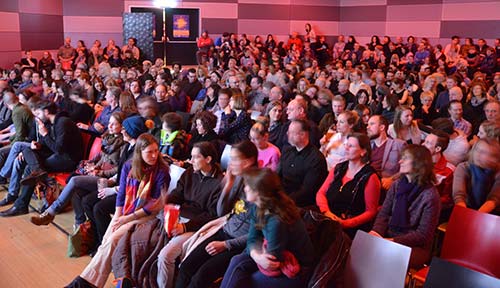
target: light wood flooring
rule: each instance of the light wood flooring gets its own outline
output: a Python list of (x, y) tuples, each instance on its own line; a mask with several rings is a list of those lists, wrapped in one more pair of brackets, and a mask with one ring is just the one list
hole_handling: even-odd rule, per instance
[[(84, 268), (90, 262), (90, 257), (86, 256), (78, 258), (67, 258), (66, 253), (68, 240), (67, 236), (53, 225), (39, 227), (32, 224), (29, 219), (35, 212), (30, 207), (30, 214), (14, 217), (4, 218), (0, 217), (0, 288), (10, 288), (39, 287), (43, 288), (62, 287), (71, 282)], [(72, 213), (59, 218), (69, 226)], [(110, 277), (105, 287), (111, 287), (113, 277)], [(5, 192), (1, 188), (0, 199), (5, 196)], [(0, 207), (1, 212), (11, 206)]]

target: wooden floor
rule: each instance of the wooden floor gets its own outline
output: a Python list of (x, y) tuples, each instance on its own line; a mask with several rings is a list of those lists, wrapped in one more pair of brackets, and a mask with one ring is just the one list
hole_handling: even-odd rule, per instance
[[(31, 214), (7, 218), (0, 217), (0, 288), (12, 288), (37, 287), (44, 288), (63, 287), (74, 279), (84, 268), (90, 262), (90, 257), (68, 258), (66, 254), (68, 240), (66, 235), (51, 224), (51, 225), (39, 227), (32, 224), (29, 219), (34, 212), (30, 209)], [(112, 277), (109, 277), (106, 287), (112, 287)], [(0, 193), (0, 199), (3, 199), (5, 193)], [(1, 207), (0, 211), (7, 209), (8, 207)]]

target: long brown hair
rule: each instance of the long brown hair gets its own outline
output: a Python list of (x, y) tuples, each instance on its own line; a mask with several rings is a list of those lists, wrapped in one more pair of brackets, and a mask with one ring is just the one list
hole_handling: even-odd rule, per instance
[(256, 229), (262, 229), (265, 225), (265, 217), (266, 212), (277, 215), (283, 223), (293, 224), (300, 216), (299, 211), (292, 199), (286, 195), (282, 187), (280, 179), (278, 175), (270, 169), (266, 168), (261, 169), (257, 168), (251, 168), (246, 170), (243, 176), (246, 184), (253, 190), (257, 192), (261, 202), (257, 210)]
[(425, 187), (434, 185), (437, 182), (433, 168), (435, 167), (432, 161), (432, 157), (430, 151), (426, 147), (419, 145), (414, 144), (410, 144), (402, 150), (401, 155), (407, 154), (411, 156), (413, 169), (412, 173), (416, 181), (420, 186)]
[[(150, 134), (144, 133), (139, 136), (136, 142), (132, 159), (131, 176), (136, 179), (141, 180), (146, 173), (145, 169), (150, 167), (142, 158), (142, 151), (146, 149), (150, 144), (155, 144), (159, 147), (158, 142), (154, 136)], [(159, 154), (157, 161), (156, 166), (166, 166), (165, 162), (164, 162), (162, 157)]]

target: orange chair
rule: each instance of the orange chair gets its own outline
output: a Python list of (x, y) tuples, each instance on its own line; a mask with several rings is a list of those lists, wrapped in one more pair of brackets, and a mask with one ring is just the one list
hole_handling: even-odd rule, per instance
[[(89, 155), (85, 155), (84, 159), (92, 159), (100, 152), (101, 146), (101, 138), (95, 138), (90, 149), (90, 151)], [(55, 178), (58, 184), (62, 185), (60, 186), (65, 186), (68, 178), (71, 174), (70, 172), (60, 172), (58, 173), (50, 173), (49, 176)], [(88, 151), (88, 146), (90, 141), (92, 137), (90, 134), (86, 133), (82, 133), (81, 132), (84, 145), (84, 151)]]
[[(498, 278), (500, 278), (500, 265), (498, 265), (498, 259), (500, 259), (500, 217), (459, 206), (455, 206), (447, 226), (441, 253), (441, 258), (458, 265)], [(424, 283), (430, 267), (426, 267), (417, 272), (412, 277), (413, 282), (417, 281)]]

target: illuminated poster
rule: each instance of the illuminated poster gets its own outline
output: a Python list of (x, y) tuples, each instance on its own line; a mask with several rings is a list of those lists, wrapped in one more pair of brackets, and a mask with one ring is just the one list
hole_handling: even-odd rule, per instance
[(174, 38), (188, 38), (190, 37), (189, 24), (189, 15), (173, 15), (173, 34)]

